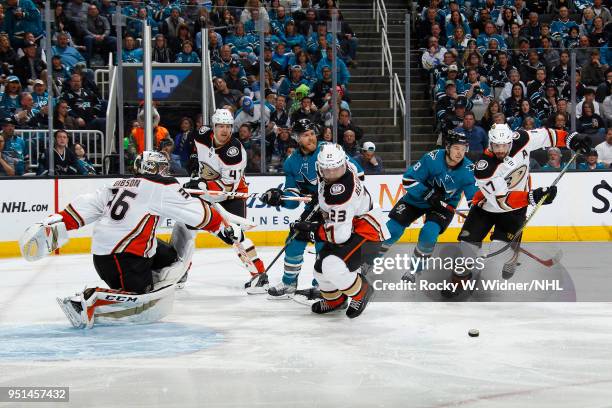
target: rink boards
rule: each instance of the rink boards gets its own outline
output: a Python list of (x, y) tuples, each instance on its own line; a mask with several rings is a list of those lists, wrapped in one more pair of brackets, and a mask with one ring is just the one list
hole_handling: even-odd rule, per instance
[[(592, 172), (588, 173), (567, 173), (559, 185), (559, 192), (554, 203), (541, 209), (536, 215), (524, 235), (524, 241), (612, 241), (612, 172)], [(76, 178), (72, 179), (22, 179), (0, 180), (0, 189), (3, 193), (0, 202), (0, 256), (19, 256), (17, 241), (25, 228), (33, 223), (38, 222), (46, 215), (61, 210), (79, 194), (92, 192), (115, 179), (100, 178)], [(248, 216), (260, 226), (247, 234), (258, 245), (281, 245), (285, 240), (290, 223), (301, 214), (301, 207), (295, 210), (279, 209), (262, 205), (256, 198), (247, 200)], [(401, 183), (401, 174), (367, 176), (366, 185), (372, 197), (385, 211), (389, 211), (404, 193)], [(92, 228), (88, 226), (80, 230), (71, 232), (71, 241), (61, 250), (65, 253), (89, 252)], [(258, 177), (248, 177), (249, 191), (261, 193), (272, 187), (282, 187), (284, 176)], [(455, 242), (463, 220), (456, 216), (451, 225), (441, 237), (441, 242)], [(197, 240), (197, 247), (215, 247), (224, 245), (219, 239), (207, 233), (199, 233)], [(549, 185), (555, 177), (556, 173), (533, 173), (532, 178), (532, 187)], [(401, 242), (415, 242), (423, 222), (420, 218), (403, 235)], [(171, 231), (171, 220), (162, 220), (159, 231), (162, 238)], [(467, 209), (466, 202), (463, 198), (458, 209)]]

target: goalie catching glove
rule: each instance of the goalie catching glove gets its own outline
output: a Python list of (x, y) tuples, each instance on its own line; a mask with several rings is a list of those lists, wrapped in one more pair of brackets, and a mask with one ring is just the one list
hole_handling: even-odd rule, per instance
[(60, 214), (53, 214), (44, 219), (42, 223), (37, 223), (27, 228), (19, 241), (20, 250), (24, 258), (28, 261), (32, 262), (41, 259), (66, 244), (69, 240), (66, 227)]

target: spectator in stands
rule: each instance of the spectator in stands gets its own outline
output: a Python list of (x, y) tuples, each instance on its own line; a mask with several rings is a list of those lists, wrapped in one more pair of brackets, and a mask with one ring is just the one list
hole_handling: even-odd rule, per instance
[(80, 143), (75, 143), (73, 146), (73, 151), (76, 157), (78, 164), (80, 168), (85, 170), (87, 175), (93, 175), (98, 174), (94, 166), (87, 157), (87, 153), (85, 149), (85, 146)]
[(272, 162), (277, 162), (276, 166), (277, 170), (282, 170), (282, 166), (283, 162), (287, 157), (287, 152), (289, 148), (298, 146), (295, 140), (291, 138), (291, 128), (279, 128), (276, 136), (273, 141), (272, 152)]
[(600, 103), (603, 103), (606, 98), (612, 94), (612, 68), (607, 68), (605, 76), (606, 80), (599, 84), (595, 92), (595, 100)]
[(523, 26), (523, 20), (521, 16), (517, 12), (515, 8), (511, 6), (508, 6), (503, 8), (502, 12), (499, 15), (496, 22), (496, 26), (498, 27), (499, 31), (502, 35), (508, 35), (510, 32), (510, 28), (512, 24), (516, 24), (519, 26)]
[(598, 154), (598, 161), (604, 164), (605, 167), (610, 167), (612, 164), (612, 127), (608, 127), (605, 136), (605, 140), (596, 146), (595, 148)]
[(376, 147), (373, 142), (368, 141), (363, 143), (359, 155), (354, 156), (354, 160), (363, 168), (365, 174), (382, 174), (384, 170), (382, 160), (380, 157), (375, 155)]
[(33, 81), (33, 89), (32, 96), (34, 103), (34, 108), (40, 109), (48, 104), (48, 94), (46, 90), (46, 86), (44, 80), (38, 79)]
[(11, 155), (4, 151), (5, 143), (5, 136), (0, 132), (0, 176), (15, 176), (15, 165), (18, 160)]
[(519, 41), (519, 46), (518, 50), (514, 50), (512, 54), (511, 60), (513, 65), (520, 68), (521, 67), (529, 62), (529, 52), (530, 50), (529, 45), (529, 41), (525, 38), (521, 38)]
[(71, 110), (70, 114), (79, 119), (83, 119), (89, 128), (105, 131), (105, 113), (102, 109), (102, 101), (92, 92), (82, 87), (82, 80), (80, 75), (75, 73), (71, 77), (69, 87), (65, 88), (61, 97), (69, 104)]
[(80, 26), (82, 22), (86, 20), (88, 12), (89, 3), (85, 2), (82, 0), (72, 0), (72, 1), (65, 3), (64, 13), (66, 17), (70, 20), (75, 24), (75, 28)]
[(576, 127), (577, 131), (581, 133), (592, 134), (604, 134), (606, 126), (605, 120), (599, 115), (594, 112), (594, 107), (593, 102), (584, 102), (582, 106), (582, 113), (581, 117), (576, 119)]
[(61, 32), (57, 34), (57, 44), (52, 49), (52, 56), (60, 56), (62, 64), (66, 66), (69, 70), (70, 69), (79, 62), (84, 62), (85, 60), (76, 48), (69, 45), (69, 36), (65, 32)]
[(527, 85), (527, 98), (531, 100), (535, 97), (537, 99), (539, 96), (544, 94), (546, 83), (547, 76), (546, 72), (547, 72), (545, 68), (540, 68), (536, 70), (535, 79), (531, 81)]
[(316, 12), (313, 8), (308, 8), (304, 15), (304, 19), (299, 22), (299, 32), (307, 38), (314, 32), (316, 32), (317, 22), (316, 16)]
[(497, 56), (500, 50), (498, 39), (494, 38), (489, 38), (487, 49), (483, 52), (482, 60), (484, 65), (487, 70), (497, 61)]
[(504, 84), (509, 81), (509, 75), (511, 70), (516, 70), (516, 67), (510, 64), (508, 54), (504, 52), (500, 52), (497, 57), (497, 61), (490, 69), (487, 74), (488, 81), (491, 86), (497, 88), (502, 88), (506, 85)]
[(106, 18), (100, 15), (97, 6), (91, 3), (88, 8), (87, 18), (82, 23), (80, 29), (83, 34), (83, 38), (87, 51), (87, 56), (86, 61), (90, 64), (96, 48), (102, 49), (104, 61), (106, 55), (116, 49), (116, 38), (110, 35), (110, 23)]
[(59, 100), (55, 106), (54, 122), (54, 126), (58, 128), (69, 130), (74, 130), (86, 127), (85, 119), (72, 117), (69, 113), (70, 109), (68, 103), (64, 100)]
[[(576, 101), (580, 102), (583, 98), (585, 93), (586, 87), (581, 81), (581, 72), (578, 68), (575, 75), (576, 87)], [(571, 84), (569, 81), (563, 88), (561, 92), (561, 96), (565, 98), (569, 101), (571, 97)]]
[(480, 122), (480, 126), (487, 132), (489, 131), (493, 123), (493, 115), (497, 113), (501, 112), (501, 105), (499, 101), (494, 99), (489, 102), (489, 104)]
[(498, 34), (494, 24), (492, 22), (484, 23), (484, 32), (479, 34), (477, 41), (477, 45), (481, 53), (484, 54), (489, 47), (490, 43), (490, 39), (494, 38), (497, 42), (499, 49), (504, 50), (506, 49), (505, 41), (503, 37), (499, 34)]
[[(17, 60), (18, 56), (14, 49), (12, 47), (8, 36), (5, 32), (0, 35), (0, 64), (6, 64), (10, 66), (14, 65)], [(3, 69), (5, 75), (10, 73), (10, 70)]]
[(23, 175), (25, 168), (26, 148), (24, 139), (22, 137), (15, 134), (15, 129), (16, 123), (14, 119), (9, 117), (2, 120), (2, 135), (4, 138), (4, 142), (3, 151), (5, 155), (11, 157), (15, 168), (15, 175)]
[(134, 38), (130, 35), (125, 37), (124, 46), (122, 50), (122, 61), (128, 63), (141, 63), (143, 58), (143, 48), (136, 48), (136, 42)]
[(603, 19), (600, 17), (595, 17), (593, 20), (593, 27), (591, 31), (588, 35), (589, 41), (592, 46), (596, 47), (600, 47), (604, 46), (607, 42), (608, 35), (610, 35), (606, 31), (604, 27)]
[(274, 112), (272, 112), (271, 121), (277, 126), (281, 128), (287, 128), (290, 124), (288, 110), (287, 112), (286, 96), (282, 95), (278, 95), (276, 99)]
[(579, 28), (574, 26), (570, 28), (569, 33), (563, 40), (562, 43), (563, 43), (563, 47), (567, 49), (571, 49), (578, 48), (580, 40), (579, 29)]
[(40, 110), (35, 108), (33, 98), (29, 92), (22, 92), (20, 95), (20, 106), (14, 116), (20, 129), (29, 129), (47, 126), (47, 123), (43, 123), (41, 120)]
[(348, 157), (354, 157), (358, 152), (358, 144), (355, 136), (355, 132), (349, 129), (349, 130), (344, 131), (341, 142), (340, 143), (346, 153)]
[(323, 105), (325, 96), (331, 91), (332, 87), (332, 72), (330, 67), (326, 66), (322, 68), (322, 78), (317, 81), (314, 85), (312, 89), (313, 95), (313, 102), (319, 107)]
[(183, 24), (179, 24), (176, 37), (168, 40), (168, 46), (174, 51), (175, 55), (179, 53), (183, 50), (183, 46), (187, 41), (191, 42), (192, 46), (192, 51), (194, 50), (193, 39), (189, 27), (186, 23), (181, 23)]
[(171, 43), (178, 37), (178, 30), (180, 25), (185, 23), (185, 21), (180, 15), (180, 8), (174, 5), (171, 9), (170, 15), (166, 18), (163, 21), (160, 28), (160, 33), (164, 35), (167, 40)]
[(503, 112), (505, 116), (509, 118), (519, 113), (520, 109), (521, 102), (526, 99), (523, 93), (523, 87), (519, 84), (514, 84), (512, 88), (512, 92), (511, 96), (504, 101), (504, 110)]
[(52, 57), (52, 73), (53, 85), (59, 94), (63, 88), (65, 81), (69, 80), (70, 76), (70, 70), (62, 62), (60, 56), (56, 55)]
[(6, 78), (5, 83), (4, 93), (0, 95), (0, 115), (3, 117), (10, 116), (14, 115), (16, 111), (20, 109), (20, 96), (22, 88), (18, 77), (11, 75)]
[(547, 81), (545, 85), (544, 91), (535, 95), (531, 100), (532, 102), (532, 106), (536, 114), (538, 119), (542, 122), (547, 121), (550, 116), (556, 111), (557, 107), (558, 94), (557, 87), (551, 81)]
[(182, 43), (182, 51), (177, 54), (175, 58), (175, 63), (199, 63), (201, 62), (199, 57), (195, 51), (193, 51), (193, 42), (187, 40)]
[[(535, 127), (541, 127), (541, 123), (537, 117), (536, 113), (532, 108), (530, 102), (527, 100), (522, 100), (520, 106), (519, 111), (512, 118), (508, 118), (508, 121), (512, 130), (517, 130), (520, 128), (526, 129), (528, 130)], [(526, 124), (528, 122), (533, 122), (529, 128)]]
[(320, 141), (329, 142), (333, 142), (333, 131), (332, 127), (327, 126), (325, 127), (324, 127), (319, 138)]
[(537, 79), (537, 71), (541, 69), (547, 70), (546, 68), (539, 59), (539, 56), (536, 50), (530, 50), (528, 53), (528, 59), (527, 63), (520, 66), (520, 75), (521, 79), (527, 83)]
[[(137, 154), (141, 154), (145, 149), (144, 129), (145, 117), (144, 107), (138, 111), (136, 124), (137, 126), (133, 127), (130, 135), (133, 140)], [(171, 137), (170, 136), (168, 129), (160, 125), (160, 116), (158, 111), (154, 105), (152, 112), (153, 124), (152, 122), (154, 138), (154, 148), (157, 149), (161, 140)]]
[(338, 124), (337, 126), (338, 130), (338, 134), (344, 134), (345, 130), (350, 130), (354, 132), (357, 141), (361, 140), (364, 134), (364, 130), (352, 122), (350, 111), (345, 109), (341, 109), (338, 114)]
[[(75, 154), (68, 148), (69, 138), (68, 133), (64, 130), (57, 130), (54, 134), (54, 169), (55, 175), (87, 175), (87, 170), (81, 166)], [(49, 171), (49, 160), (47, 151), (43, 151), (40, 156), (39, 161), (39, 165), (37, 169), (37, 175), (46, 175)]]
[(563, 113), (557, 112), (552, 115), (547, 126), (558, 130), (563, 130), (568, 131), (569, 129), (567, 117)]
[(454, 83), (456, 88), (457, 93), (462, 95), (466, 92), (466, 87), (462, 80), (459, 79), (459, 74), (457, 65), (452, 65), (448, 67), (447, 77), (446, 80), (440, 78), (436, 87), (434, 91), (435, 99), (438, 99), (443, 96), (446, 91), (446, 87), (449, 82)]
[(552, 33), (557, 33), (563, 36), (567, 35), (571, 27), (574, 26), (578, 27), (578, 24), (574, 21), (570, 19), (569, 13), (569, 9), (565, 6), (559, 7), (559, 17), (557, 20), (553, 21), (551, 25), (551, 29)]
[[(237, 132), (241, 125), (246, 123), (255, 125), (257, 123), (257, 130), (259, 130), (259, 124), (261, 116), (262, 106), (259, 100), (254, 102), (249, 96), (243, 96), (241, 104), (241, 108), (237, 110), (235, 116), (233, 132)], [(266, 127), (266, 134), (272, 131), (270, 124), (271, 111), (268, 105), (264, 103), (263, 111), (264, 109), (264, 123)], [(258, 131), (254, 136), (253, 140), (260, 140), (261, 136)]]
[(601, 0), (593, 0), (593, 4), (592, 8), (594, 12), (595, 16), (602, 17), (604, 26), (611, 21), (612, 21), (612, 16), (608, 8), (604, 7), (603, 5), (603, 1)]
[[(485, 66), (482, 55), (481, 57), (477, 50), (476, 51), (469, 52), (467, 60), (464, 63), (464, 70), (466, 74), (465, 76), (467, 80), (467, 72), (470, 69), (475, 69), (477, 72), (479, 77), (486, 78), (488, 73), (488, 68)], [(449, 65), (457, 65), (453, 63)]]
[(40, 12), (32, 0), (6, 0), (6, 6), (4, 12), (3, 30), (7, 33), (12, 44), (19, 47), (23, 42), (23, 34), (26, 32), (31, 32), (37, 37), (44, 33), (41, 16)]
[(33, 42), (28, 42), (23, 45), (24, 56), (19, 59), (15, 64), (13, 68), (14, 73), (20, 80), (23, 87), (26, 87), (32, 84), (34, 80), (39, 79), (42, 74), (46, 74), (46, 63), (37, 56), (37, 45)]
[(143, 20), (146, 20), (149, 26), (151, 26), (151, 31), (152, 35), (157, 35), (159, 28), (159, 23), (148, 13), (148, 9), (145, 7), (140, 7), (138, 10), (138, 15), (136, 19), (128, 20), (127, 27), (127, 34), (135, 38), (143, 38)]
[(562, 50), (559, 55), (559, 63), (553, 68), (551, 76), (551, 80), (553, 80), (557, 86), (563, 86), (570, 81), (570, 58), (568, 50)]
[(582, 115), (582, 107), (584, 103), (590, 103), (593, 105), (594, 113), (601, 116), (601, 111), (599, 103), (595, 101), (595, 91), (589, 88), (585, 88), (582, 101), (576, 104), (576, 118), (580, 118)]
[(486, 82), (481, 80), (478, 73), (475, 69), (472, 68), (467, 71), (467, 81), (465, 85), (465, 95), (468, 99), (473, 105), (488, 105), (490, 99), (492, 95), (491, 90), (489, 86)]
[(215, 88), (216, 88), (215, 95), (215, 105), (219, 108), (225, 108), (230, 107), (234, 111), (238, 108), (240, 100), (243, 94), (239, 91), (234, 89), (229, 89), (226, 82), (223, 78), (219, 77), (214, 80)]
[(598, 162), (598, 153), (596, 149), (592, 149), (586, 156), (586, 161), (578, 165), (578, 169), (581, 170), (587, 171), (599, 169), (607, 169), (603, 162)]
[(529, 13), (529, 17), (527, 22), (521, 29), (521, 36), (526, 38), (531, 46), (535, 47), (537, 40), (541, 38), (541, 28), (539, 20), (539, 14), (533, 10)]
[(591, 49), (589, 40), (587, 36), (580, 36), (579, 39), (578, 46), (575, 51), (576, 57), (576, 65), (579, 67), (583, 67), (590, 61), (591, 57)]
[(581, 72), (582, 78), (583, 83), (587, 86), (597, 86), (605, 81), (605, 71), (607, 70), (608, 66), (601, 63), (600, 58), (600, 53), (598, 49), (593, 49), (591, 52), (591, 57), (589, 62), (584, 65)]
[(455, 129), (457, 132), (465, 134), (467, 136), (469, 143), (469, 150), (472, 152), (481, 152), (488, 147), (488, 138), (487, 134), (482, 127), (476, 125), (475, 115), (470, 111), (464, 113), (463, 122), (461, 126)]
[(289, 55), (286, 51), (286, 46), (284, 42), (280, 42), (275, 45), (275, 50), (273, 53), (272, 59), (277, 62), (280, 66), (283, 72), (286, 72), (288, 65)]
[[(290, 59), (289, 63), (293, 66), (299, 65), (302, 69), (303, 78), (307, 80), (310, 84), (314, 84), (317, 80), (316, 71), (311, 61), (308, 53), (301, 50), (296, 53), (294, 58)], [(322, 72), (323, 72), (325, 68), (328, 68), (331, 74), (331, 67), (323, 67)]]
[(157, 34), (155, 37), (155, 41), (153, 45), (152, 52), (152, 59), (154, 62), (165, 63), (170, 63), (175, 60), (173, 51), (167, 46), (166, 37), (162, 34)]
[(183, 117), (180, 122), (180, 132), (176, 135), (174, 139), (175, 153), (179, 156), (181, 165), (185, 168), (188, 165), (190, 156), (195, 150), (195, 132), (193, 120), (187, 117)]
[(421, 59), (422, 67), (428, 71), (440, 65), (443, 61), (444, 55), (447, 51), (446, 48), (442, 47), (438, 45), (438, 39), (433, 36), (429, 38), (427, 50), (423, 54)]
[(457, 54), (459, 58), (463, 57), (464, 50), (467, 48), (470, 37), (466, 35), (463, 27), (457, 27), (454, 31), (452, 37), (449, 38), (446, 44), (446, 48), (451, 51)]
[(174, 148), (175, 146), (173, 140), (169, 138), (163, 138), (159, 143), (159, 151), (166, 156), (169, 162), (169, 167), (170, 175), (175, 176), (188, 176), (187, 171), (183, 167), (180, 158), (177, 154), (174, 154)]
[(320, 119), (320, 114), (316, 106), (312, 103), (312, 99), (308, 94), (301, 99), (300, 104), (300, 109), (292, 113), (290, 121), (293, 126), (296, 122), (301, 119), (308, 119), (312, 122), (317, 123)]
[(447, 81), (445, 85), (445, 93), (438, 100), (435, 105), (436, 119), (441, 120), (447, 112), (452, 110), (456, 102), (459, 97), (456, 87), (455, 83), (451, 81)]
[(311, 84), (305, 79), (303, 78), (303, 74), (302, 69), (300, 65), (294, 65), (291, 69), (290, 76), (283, 79), (279, 87), (279, 94), (282, 95), (287, 96), (301, 85), (304, 84), (310, 87)]
[(560, 149), (556, 147), (550, 147), (547, 151), (547, 155), (548, 159), (546, 164), (540, 169), (543, 171), (561, 171), (559, 170), (566, 165), (562, 161), (562, 154)]
[(246, 77), (240, 77), (241, 64), (234, 60), (229, 63), (229, 68), (224, 77), (226, 83), (228, 88), (236, 90), (243, 94), (250, 92), (249, 85)]
[(450, 20), (446, 23), (445, 30), (446, 35), (449, 37), (455, 33), (456, 28), (462, 28), (465, 35), (471, 36), (471, 30), (466, 19), (465, 20), (463, 16), (460, 11), (455, 10), (450, 13)]
[(548, 37), (541, 37), (542, 51), (542, 55), (541, 59), (547, 70), (550, 71), (559, 64), (560, 60), (560, 56), (558, 51), (553, 48), (552, 40)]
[(510, 26), (510, 33), (505, 37), (505, 41), (508, 52), (520, 49), (520, 42), (522, 38), (520, 31), (520, 26), (516, 23), (512, 23)]
[[(347, 68), (345, 64), (341, 59), (337, 58), (336, 60), (337, 72), (337, 83), (343, 87), (347, 87), (349, 83), (350, 79), (350, 73)], [(326, 56), (319, 61), (316, 68), (317, 78), (320, 79), (322, 78), (322, 69), (324, 66), (328, 66), (333, 69), (334, 57), (333, 58), (332, 46), (328, 46), (326, 52)]]
[(454, 129), (460, 126), (462, 126), (465, 114), (468, 109), (469, 104), (467, 100), (464, 96), (457, 98), (457, 100), (452, 108), (453, 109), (447, 109), (442, 116), (440, 128), (443, 135), (450, 130)]

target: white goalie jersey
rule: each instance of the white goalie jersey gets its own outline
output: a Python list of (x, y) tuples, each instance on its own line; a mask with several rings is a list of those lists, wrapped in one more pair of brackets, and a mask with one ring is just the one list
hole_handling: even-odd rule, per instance
[(132, 178), (121, 179), (92, 193), (79, 196), (60, 213), (68, 230), (77, 229), (91, 223), (98, 221), (94, 228), (92, 238), (92, 254), (97, 255), (107, 255), (115, 253), (129, 253), (144, 257), (151, 257), (156, 253), (157, 243), (155, 236), (157, 226), (161, 217), (169, 218), (195, 228), (216, 232), (221, 226), (221, 216), (203, 200), (192, 197), (184, 191), (176, 179), (169, 177), (143, 175)]
[(357, 234), (370, 241), (383, 241), (389, 238), (390, 234), (386, 226), (387, 218), (382, 211), (373, 201), (363, 182), (359, 177), (357, 168), (348, 161), (346, 173), (332, 184), (320, 179), (318, 190), (319, 205), (325, 221), (317, 233), (321, 240), (339, 244), (348, 241), (353, 233)]
[(567, 131), (543, 128), (528, 131), (522, 130), (515, 132), (510, 152), (501, 162), (489, 149), (485, 150), (480, 160), (476, 162), (474, 174), (479, 191), (474, 196), (473, 203), (490, 212), (499, 213), (512, 211), (529, 206), (528, 195), (531, 186), (529, 170), (530, 158), (530, 153), (535, 150), (547, 147), (566, 147)]

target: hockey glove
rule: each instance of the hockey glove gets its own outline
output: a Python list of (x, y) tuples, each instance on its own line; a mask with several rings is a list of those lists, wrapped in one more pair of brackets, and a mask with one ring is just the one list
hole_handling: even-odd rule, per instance
[(556, 196), (557, 192), (557, 188), (555, 185), (550, 187), (541, 187), (530, 191), (528, 196), (530, 205), (536, 205), (545, 195), (546, 197), (543, 203), (545, 205), (551, 204)]
[(283, 191), (277, 188), (273, 188), (266, 191), (260, 198), (261, 202), (270, 206), (277, 207), (282, 205), (282, 201), (281, 199)]
[(592, 141), (590, 137), (585, 135), (578, 134), (576, 131), (567, 136), (566, 143), (569, 148), (575, 152), (581, 154), (585, 155), (591, 150), (592, 146)]
[(241, 228), (236, 224), (231, 223), (227, 226), (222, 228), (218, 231), (217, 236), (222, 240), (229, 245), (233, 245), (236, 242), (241, 242), (244, 238), (243, 232)]
[(445, 208), (442, 202), (445, 197), (445, 191), (442, 187), (434, 186), (423, 195), (423, 199), (435, 210), (444, 210)]
[(295, 238), (297, 240), (307, 242), (314, 242), (315, 240), (316, 234), (320, 226), (320, 223), (307, 221), (297, 221), (291, 224), (291, 230), (297, 234)]
[(203, 179), (196, 178), (192, 178), (187, 182), (183, 184), (183, 188), (188, 189), (199, 189), (198, 185), (202, 180)]

